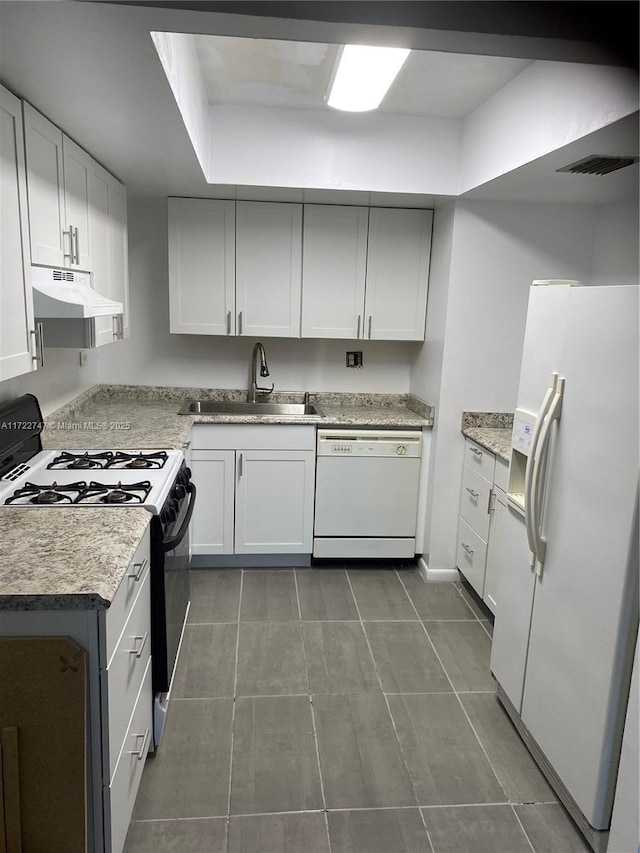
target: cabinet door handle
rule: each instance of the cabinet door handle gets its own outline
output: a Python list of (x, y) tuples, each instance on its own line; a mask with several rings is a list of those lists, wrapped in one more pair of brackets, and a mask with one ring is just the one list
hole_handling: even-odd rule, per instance
[(227, 311), (227, 335), (231, 335), (231, 311)]
[(35, 361), (38, 366), (44, 367), (44, 350), (43, 327), (42, 323), (38, 322), (35, 329), (31, 330), (30, 333), (34, 337), (35, 355), (32, 355), (32, 360)]
[(118, 315), (112, 315), (112, 334), (113, 340), (118, 340), (119, 336), (119, 330)]
[(138, 760), (142, 760), (149, 740), (150, 733), (150, 729), (146, 727), (144, 734), (137, 734), (132, 737), (138, 738), (142, 737), (142, 742), (139, 750), (130, 750), (129, 753), (136, 756)]
[(470, 494), (473, 499), (476, 500), (479, 496), (479, 492), (478, 492), (474, 490), (469, 487), (466, 487), (466, 491)]
[(143, 636), (133, 636), (134, 643), (141, 641), (139, 646), (136, 648), (129, 649), (129, 654), (135, 654), (136, 658), (140, 658), (147, 641), (149, 632), (147, 630)]
[(79, 232), (76, 226), (74, 230), (75, 234), (75, 262), (78, 266), (80, 264), (79, 245)]
[(134, 563), (133, 566), (134, 570), (137, 569), (137, 571), (132, 572), (128, 574), (128, 577), (134, 579), (135, 582), (138, 582), (141, 578), (144, 572), (147, 565), (147, 559), (145, 558), (139, 563)]
[(64, 245), (63, 248), (63, 258), (69, 258), (71, 264), (73, 261), (73, 229), (70, 225), (68, 230), (62, 230), (63, 240), (64, 244), (64, 239), (68, 234), (69, 240), (69, 251), (67, 252), (64, 251)]
[(244, 454), (240, 453), (238, 459), (238, 478), (242, 477), (243, 473), (243, 455)]
[(356, 338), (359, 339), (360, 337), (361, 319), (361, 315), (357, 315), (357, 329)]
[(370, 315), (368, 319), (368, 337), (370, 341), (372, 334), (372, 315)]
[(478, 457), (480, 457), (483, 455), (481, 451), (474, 447), (470, 447), (469, 449), (472, 453)]
[(472, 556), (474, 552), (474, 549), (470, 548), (471, 547), (463, 542), (461, 544), (466, 553), (470, 556)]
[(243, 334), (243, 313), (241, 310), (238, 315), (238, 334), (241, 335)]

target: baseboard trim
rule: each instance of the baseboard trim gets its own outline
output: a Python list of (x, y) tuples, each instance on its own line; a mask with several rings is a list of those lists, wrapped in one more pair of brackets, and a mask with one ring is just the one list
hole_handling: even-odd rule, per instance
[(424, 558), (420, 557), (417, 564), (419, 572), (426, 582), (456, 582), (460, 580), (460, 576), (457, 569), (434, 569), (430, 568)]

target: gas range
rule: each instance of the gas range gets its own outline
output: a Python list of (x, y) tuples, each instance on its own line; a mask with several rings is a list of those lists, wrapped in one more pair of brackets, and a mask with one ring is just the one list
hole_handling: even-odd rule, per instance
[(180, 471), (183, 461), (183, 452), (175, 450), (136, 450), (121, 451), (41, 451), (4, 472), (0, 478), (0, 506), (22, 506), (32, 508), (42, 506), (94, 505), (115, 506), (141, 506), (156, 515), (160, 513), (175, 483), (184, 478)]

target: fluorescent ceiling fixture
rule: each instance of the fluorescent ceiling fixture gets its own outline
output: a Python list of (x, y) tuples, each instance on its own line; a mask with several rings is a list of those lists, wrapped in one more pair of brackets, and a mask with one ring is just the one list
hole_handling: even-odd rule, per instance
[(339, 55), (336, 70), (333, 76), (327, 101), (328, 105), (336, 109), (355, 112), (372, 110), (378, 107), (410, 53), (409, 49), (379, 47), (358, 45), (345, 45)]

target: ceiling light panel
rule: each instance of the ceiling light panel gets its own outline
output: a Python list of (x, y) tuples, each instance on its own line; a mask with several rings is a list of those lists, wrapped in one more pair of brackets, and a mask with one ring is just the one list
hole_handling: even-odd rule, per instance
[(409, 49), (354, 45), (345, 45), (338, 57), (336, 69), (331, 83), (327, 103), (331, 107), (339, 110), (357, 112), (374, 110), (378, 107), (410, 53)]

